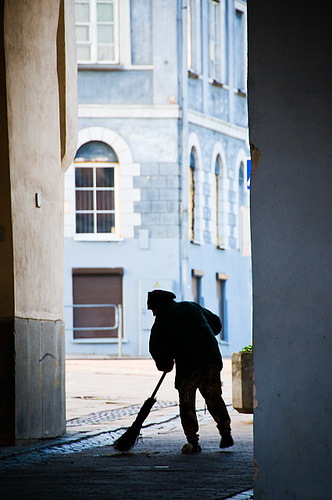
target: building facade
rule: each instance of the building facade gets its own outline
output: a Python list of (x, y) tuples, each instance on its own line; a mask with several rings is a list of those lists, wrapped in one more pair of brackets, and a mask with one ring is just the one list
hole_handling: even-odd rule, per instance
[(146, 295), (149, 290), (160, 287), (173, 290), (179, 300), (193, 300), (220, 314), (224, 327), (218, 338), (222, 354), (227, 357), (251, 341), (251, 273), (247, 161), (249, 157), (246, 76), (246, 2), (230, 0), (79, 0), (75, 2), (78, 66), (79, 131), (76, 158), (65, 177), (65, 245), (64, 290), (66, 337), (66, 352), (73, 355), (148, 356), (148, 336), (154, 317), (146, 308)]

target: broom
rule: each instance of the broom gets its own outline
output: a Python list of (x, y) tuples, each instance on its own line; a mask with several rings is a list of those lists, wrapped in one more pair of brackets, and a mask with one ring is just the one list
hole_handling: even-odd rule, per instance
[(165, 377), (167, 372), (163, 372), (163, 373), (160, 379), (151, 396), (145, 401), (140, 410), (135, 420), (131, 426), (126, 430), (124, 434), (113, 443), (113, 447), (118, 451), (122, 452), (129, 451), (136, 443), (143, 423), (148, 416), (152, 408), (156, 401), (155, 397), (157, 392)]

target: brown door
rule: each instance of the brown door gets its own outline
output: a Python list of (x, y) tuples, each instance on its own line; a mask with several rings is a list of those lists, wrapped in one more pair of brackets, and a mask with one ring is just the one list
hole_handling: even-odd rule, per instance
[[(74, 306), (83, 305), (88, 307), (73, 307), (74, 331), (74, 339), (93, 338), (116, 338), (118, 335), (118, 328), (114, 329), (110, 328), (115, 326), (116, 322), (115, 307), (108, 307), (112, 305), (122, 305), (122, 282), (123, 268), (111, 269), (73, 269), (73, 302)], [(82, 331), (76, 328), (89, 328)], [(95, 304), (95, 307), (89, 307)]]

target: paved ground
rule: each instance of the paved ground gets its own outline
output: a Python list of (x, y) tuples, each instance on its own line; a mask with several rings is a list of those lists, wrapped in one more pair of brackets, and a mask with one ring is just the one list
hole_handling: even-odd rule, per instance
[[(199, 455), (181, 455), (180, 450), (185, 441), (178, 416), (177, 392), (174, 388), (174, 374), (168, 374), (157, 396), (158, 402), (146, 421), (137, 445), (127, 454), (116, 452), (111, 445), (132, 423), (141, 404), (151, 393), (160, 375), (151, 360), (67, 360), (67, 435), (60, 439), (27, 447), (1, 449), (0, 455), (0, 498), (4, 500), (66, 499), (157, 500), (219, 500), (229, 498), (240, 500), (252, 498), (250, 491), (253, 483), (252, 415), (242, 415), (230, 408), (235, 446), (227, 450), (219, 450), (219, 437), (213, 421), (204, 408), (203, 400), (198, 396), (197, 406), (200, 424), (200, 438), (203, 450)], [(225, 402), (231, 404), (230, 361), (226, 360), (223, 374)], [(233, 496), (241, 492), (247, 492), (240, 496)]]

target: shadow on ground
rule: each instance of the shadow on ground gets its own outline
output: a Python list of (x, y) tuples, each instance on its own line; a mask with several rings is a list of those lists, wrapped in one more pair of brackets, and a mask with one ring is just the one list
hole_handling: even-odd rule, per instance
[(48, 454), (44, 451), (41, 456), (29, 461), (29, 453), (24, 453), (17, 458), (16, 466), (5, 467), (0, 475), (0, 499), (5, 500), (36, 500), (78, 499), (143, 500), (221, 500), (252, 488), (253, 480), (252, 418), (243, 416), (232, 410), (233, 432), (236, 446), (226, 450), (219, 450), (219, 438), (213, 421), (209, 419), (199, 425), (203, 452), (192, 455), (182, 455), (180, 451), (184, 441), (179, 419), (174, 420), (162, 426), (151, 426), (142, 430), (142, 437), (130, 453), (118, 453), (110, 446), (96, 446), (78, 451), (70, 452), (70, 448), (57, 447), (57, 452)]

